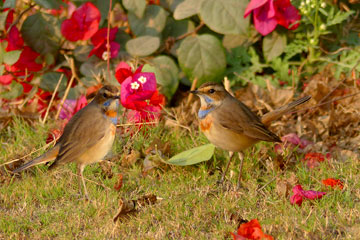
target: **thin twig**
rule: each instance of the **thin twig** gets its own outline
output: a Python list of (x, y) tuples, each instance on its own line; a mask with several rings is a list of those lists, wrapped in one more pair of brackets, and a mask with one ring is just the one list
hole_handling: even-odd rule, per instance
[(116, 127), (121, 127), (132, 126), (145, 125), (149, 125), (159, 123), (157, 122), (145, 122), (143, 123), (133, 123), (121, 124), (117, 124)]
[(35, 6), (36, 6), (36, 4), (32, 4), (29, 6), (30, 7), (21, 12), (14, 22), (10, 25), (7, 32), (10, 32), (11, 28), (17, 24), (20, 20), (23, 15), (30, 10)]
[(109, 4), (108, 18), (107, 31), (107, 62), (107, 69), (108, 77), (108, 81), (109, 83), (111, 78), (110, 69), (110, 60), (111, 56), (110, 49), (110, 39), (109, 41), (110, 33), (110, 22), (111, 12), (112, 4), (112, 0), (109, 0), (110, 3)]
[(51, 98), (50, 102), (48, 106), (44, 117), (41, 121), (42, 125), (43, 124), (45, 123), (50, 109), (56, 94), (62, 80), (64, 76), (64, 74), (61, 74), (61, 75), (55, 88)]
[(56, 114), (55, 119), (56, 120), (57, 120), (60, 114), (60, 112), (67, 97), (71, 87), (76, 75), (75, 71), (75, 67), (73, 58), (70, 58), (65, 55), (64, 55), (67, 60), (68, 61), (72, 71), (72, 75), (69, 83), (68, 84), (63, 97), (61, 101), (60, 106)]
[(177, 41), (183, 39), (188, 36), (196, 33), (202, 28), (205, 24), (202, 20), (199, 25), (191, 32), (186, 33), (182, 35), (181, 35), (175, 39)]

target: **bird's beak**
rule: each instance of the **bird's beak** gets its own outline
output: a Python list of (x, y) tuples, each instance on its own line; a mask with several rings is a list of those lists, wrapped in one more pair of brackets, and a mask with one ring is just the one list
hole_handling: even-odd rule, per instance
[(113, 98), (117, 99), (120, 99), (120, 96), (116, 96)]
[(190, 93), (194, 94), (198, 94), (199, 93), (198, 90), (192, 90), (194, 91), (190, 91)]

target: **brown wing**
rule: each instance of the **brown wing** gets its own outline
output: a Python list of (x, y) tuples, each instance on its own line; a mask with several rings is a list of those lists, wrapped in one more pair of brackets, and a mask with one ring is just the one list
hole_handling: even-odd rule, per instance
[(227, 97), (221, 106), (217, 108), (212, 116), (218, 123), (224, 127), (229, 129), (240, 134), (244, 134), (250, 137), (264, 141), (281, 142), (280, 138), (269, 130), (266, 127), (260, 120), (258, 116), (251, 111), (248, 107), (238, 100), (232, 97)]
[(94, 105), (90, 104), (88, 106), (82, 109), (76, 114), (73, 117), (66, 126), (63, 134), (59, 140), (61, 147), (58, 156), (55, 161), (49, 168), (52, 168), (59, 164), (62, 164), (73, 161), (83, 153), (97, 143), (100, 139), (104, 137), (108, 126), (110, 123), (104, 118), (100, 108)]

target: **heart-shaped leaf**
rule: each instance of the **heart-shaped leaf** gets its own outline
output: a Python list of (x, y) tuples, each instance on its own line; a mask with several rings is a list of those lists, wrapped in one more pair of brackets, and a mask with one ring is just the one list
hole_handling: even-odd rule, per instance
[(193, 148), (180, 153), (174, 156), (167, 161), (165, 162), (173, 165), (184, 166), (196, 164), (208, 160), (213, 156), (215, 147), (213, 144), (207, 144), (202, 146)]
[(174, 12), (174, 18), (177, 20), (181, 20), (192, 16), (198, 13), (202, 0), (185, 0), (185, 1), (179, 4), (176, 8)]
[(286, 46), (286, 37), (284, 34), (280, 34), (275, 31), (272, 32), (272, 33), (264, 37), (263, 44), (263, 52), (265, 57), (267, 61), (270, 61), (281, 55), (284, 51)]
[(205, 82), (214, 81), (220, 81), (225, 70), (226, 64), (225, 51), (220, 42), (217, 38), (212, 35), (206, 34), (202, 34), (204, 35), (189, 36), (182, 41), (178, 50), (178, 58), (180, 66), (185, 73), (191, 81), (195, 78), (199, 79), (197, 83), (198, 86)]
[(134, 13), (130, 12), (129, 11), (128, 18), (130, 26), (130, 27), (133, 33), (137, 36), (141, 36), (148, 35), (161, 37), (161, 33), (165, 26), (168, 14), (162, 7), (155, 5), (150, 5), (146, 8), (144, 16), (142, 18), (138, 18)]
[(33, 49), (37, 52), (43, 55), (47, 53), (51, 53), (56, 54), (59, 47), (60, 47), (61, 35), (60, 28), (60, 24), (59, 19), (49, 14), (41, 13), (40, 12), (26, 18), (22, 26), (21, 31), (23, 37), (26, 43)]
[(175, 62), (172, 58), (162, 55), (164, 56), (158, 56), (151, 60), (151, 65), (147, 64), (143, 67), (143, 72), (154, 72), (156, 77), (157, 83), (161, 86), (161, 92), (166, 95), (167, 98), (170, 99), (177, 89), (179, 82), (178, 76), (179, 72), (179, 70)]
[(15, 50), (13, 51), (5, 52), (3, 56), (3, 59), (4, 63), (9, 64), (7, 65), (12, 65), (18, 61), (20, 56), (21, 52), (20, 50)]
[[(49, 72), (42, 75), (40, 85), (39, 87), (45, 91), (53, 92), (54, 91), (57, 84), (61, 77), (62, 73), (58, 72)], [(59, 86), (58, 91), (59, 92), (64, 91), (66, 87), (67, 83), (67, 78), (64, 74), (64, 76)]]
[(0, 94), (0, 98), (9, 99), (14, 99), (20, 96), (23, 92), (23, 86), (19, 83), (15, 81), (12, 81), (10, 86), (10, 90), (8, 91), (2, 91)]
[(137, 17), (141, 19), (143, 16), (146, 6), (146, 0), (123, 0), (124, 7), (130, 12), (134, 13)]
[(243, 17), (245, 9), (248, 4), (248, 0), (207, 0), (202, 2), (199, 10), (201, 18), (210, 29), (218, 33), (227, 34), (242, 34), (246, 33), (249, 25), (249, 18), (245, 18)]
[(126, 49), (132, 56), (136, 56), (141, 57), (147, 56), (153, 53), (159, 48), (160, 44), (160, 40), (158, 37), (148, 36), (144, 36), (129, 40), (126, 44)]

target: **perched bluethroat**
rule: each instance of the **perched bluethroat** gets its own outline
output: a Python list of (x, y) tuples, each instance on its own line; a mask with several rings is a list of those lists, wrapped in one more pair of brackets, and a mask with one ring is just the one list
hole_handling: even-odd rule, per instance
[(80, 110), (73, 116), (65, 127), (62, 135), (54, 147), (42, 155), (34, 159), (13, 171), (15, 173), (36, 165), (55, 160), (49, 167), (49, 170), (61, 165), (72, 162), (77, 163), (78, 174), (79, 190), (81, 190), (81, 183), (83, 184), (85, 199), (89, 198), (83, 175), (83, 171), (86, 165), (102, 161), (113, 145), (116, 130), (118, 103), (119, 105), (120, 91), (116, 86), (106, 85), (100, 89), (92, 101), (85, 107)]
[[(219, 183), (223, 182), (234, 152), (241, 152), (260, 141), (277, 142), (281, 142), (281, 139), (275, 134), (270, 131), (267, 127), (271, 122), (289, 112), (297, 106), (306, 102), (311, 98), (307, 96), (297, 100), (264, 115), (261, 119), (244, 104), (229, 93), (225, 89), (222, 85), (210, 82), (202, 85), (196, 90), (190, 92), (200, 97), (201, 106), (198, 115), (201, 130), (212, 144), (222, 149), (229, 151), (230, 157)], [(237, 188), (240, 187), (243, 162), (243, 157), (240, 153), (240, 167)]]

